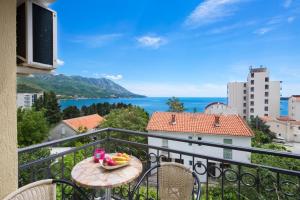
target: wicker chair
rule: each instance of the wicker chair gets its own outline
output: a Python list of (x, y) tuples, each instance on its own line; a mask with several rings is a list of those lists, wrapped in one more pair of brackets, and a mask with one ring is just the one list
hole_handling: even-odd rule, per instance
[(45, 179), (47, 180), (42, 180), (35, 182), (31, 183), (20, 188), (14, 192), (5, 197), (3, 200), (55, 200), (56, 198), (56, 184), (64, 184), (72, 187), (76, 192), (80, 194), (80, 195), (75, 197), (78, 199), (83, 199), (87, 200), (88, 199), (82, 190), (77, 186), (71, 182), (65, 180), (61, 180)]
[(134, 188), (130, 195), (130, 200), (135, 200), (140, 198), (140, 195), (137, 193), (138, 189), (145, 178), (147, 176), (155, 169), (158, 169), (158, 174), (159, 196), (159, 200), (189, 200), (194, 199), (194, 193), (195, 195), (194, 186), (195, 182), (197, 185), (196, 200), (200, 200), (201, 188), (200, 182), (198, 176), (183, 165), (177, 163), (165, 162), (152, 167), (143, 175)]

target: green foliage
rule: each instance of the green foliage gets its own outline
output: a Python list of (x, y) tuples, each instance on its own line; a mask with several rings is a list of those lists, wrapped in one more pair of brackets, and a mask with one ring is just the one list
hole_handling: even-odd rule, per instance
[(274, 133), (271, 132), (269, 128), (270, 128), (265, 122), (258, 117), (254, 117), (256, 118), (251, 118), (249, 122), (248, 122), (250, 127), (251, 127), (255, 134), (255, 136), (252, 140), (252, 146), (255, 147), (259, 147), (264, 144), (271, 143), (272, 141), (275, 137)]
[(88, 128), (84, 126), (79, 126), (78, 130), (80, 134), (81, 133), (86, 133), (88, 130)]
[(81, 114), (79, 109), (75, 106), (70, 106), (66, 108), (63, 111), (63, 119), (69, 119), (73, 118), (80, 117)]
[(149, 119), (149, 117), (148, 113), (144, 111), (144, 109), (137, 107), (133, 106), (135, 107), (124, 108), (112, 110), (106, 117), (105, 119), (107, 119), (99, 126), (104, 127), (121, 128), (130, 130), (141, 131), (146, 131), (146, 127)]
[[(41, 148), (43, 149), (39, 149), (32, 152), (25, 153), (19, 154), (18, 159), (19, 165), (20, 165), (33, 161), (44, 158), (48, 157), (50, 154), (50, 149), (48, 148)], [(38, 168), (32, 169), (34, 168), (27, 168), (29, 169), (21, 170), (20, 169), (19, 176), (19, 181), (20, 181), (19, 185), (21, 186), (29, 184), (29, 183), (33, 181), (30, 179), (34, 176), (38, 179), (44, 179), (44, 174), (42, 174), (38, 173), (34, 170)], [(37, 167), (39, 168), (47, 168), (48, 164), (49, 163), (42, 163), (42, 164)]]
[(61, 121), (62, 116), (61, 115), (59, 103), (55, 93), (51, 91), (52, 92), (44, 92), (44, 95), (37, 99), (35, 103), (33, 105), (34, 108), (39, 111), (44, 109), (45, 111), (45, 115), (49, 124), (55, 124)]
[(37, 88), (43, 91), (53, 91), (57, 94), (65, 96), (79, 97), (96, 98), (105, 97), (109, 98), (114, 97), (143, 97), (143, 96), (131, 93), (127, 90), (119, 85), (110, 80), (103, 78), (98, 79), (94, 78), (87, 78), (79, 76), (68, 76), (60, 74), (61, 75), (53, 75), (47, 74), (49, 75), (36, 75), (33, 77), (18, 77), (17, 82), (19, 84), (25, 84), (31, 87)]
[(42, 90), (38, 88), (31, 86), (30, 86), (26, 84), (18, 84), (17, 87), (17, 93), (37, 93), (42, 92)]
[(34, 109), (23, 109), (19, 108), (17, 111), (17, 117), (18, 123), (17, 121), (18, 139), (18, 145), (22, 147), (23, 146), (27, 146), (35, 144), (40, 143), (45, 140), (48, 136), (49, 126), (47, 121), (44, 116), (44, 112), (43, 110), (39, 111), (35, 111)]
[(87, 115), (96, 114), (96, 113), (100, 115), (100, 116), (104, 116), (110, 113), (111, 110), (116, 109), (132, 107), (132, 105), (130, 104), (119, 103), (115, 103), (111, 104), (107, 102), (103, 102), (105, 103), (101, 103), (93, 104), (89, 106), (83, 106), (81, 109), (82, 116), (83, 115)]
[(181, 102), (180, 101), (178, 98), (174, 97), (173, 97), (169, 99), (168, 98), (167, 105), (169, 106), (169, 110), (167, 111), (174, 112), (181, 112), (185, 111), (184, 104)]

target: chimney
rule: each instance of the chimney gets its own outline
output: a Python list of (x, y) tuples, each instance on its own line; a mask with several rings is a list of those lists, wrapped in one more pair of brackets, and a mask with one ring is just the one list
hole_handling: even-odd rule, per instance
[(214, 124), (215, 127), (220, 127), (220, 115), (215, 115), (215, 119)]
[(172, 116), (170, 124), (172, 125), (176, 125), (176, 115), (174, 114), (172, 114)]

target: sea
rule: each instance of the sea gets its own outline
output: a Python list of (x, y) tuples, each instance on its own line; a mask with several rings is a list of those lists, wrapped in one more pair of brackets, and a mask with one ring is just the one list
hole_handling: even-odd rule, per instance
[[(166, 104), (169, 98), (167, 97), (146, 97), (144, 98), (106, 98), (84, 99), (72, 99), (60, 100), (60, 105), (62, 110), (69, 106), (75, 106), (79, 108), (79, 109), (83, 106), (88, 106), (92, 104), (108, 102), (109, 103), (122, 103), (135, 105), (144, 108), (150, 115), (156, 111), (168, 111), (168, 105)], [(227, 98), (221, 97), (183, 97), (178, 99), (183, 103), (185, 108), (186, 108), (186, 112), (203, 112), (207, 105), (213, 102), (218, 102), (227, 103)], [(288, 100), (282, 98), (280, 105), (280, 112), (281, 116), (288, 115)]]

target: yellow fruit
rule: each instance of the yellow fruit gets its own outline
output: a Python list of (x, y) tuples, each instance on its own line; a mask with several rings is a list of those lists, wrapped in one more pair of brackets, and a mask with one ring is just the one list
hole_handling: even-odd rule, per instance
[(115, 161), (127, 161), (127, 158), (119, 156), (114, 156), (111, 158)]
[(116, 165), (122, 165), (128, 163), (128, 161), (114, 161), (118, 164)]

